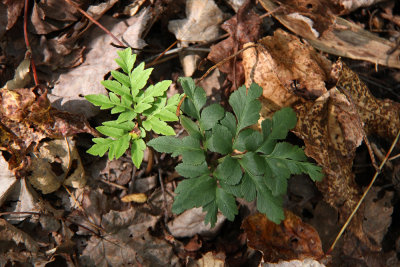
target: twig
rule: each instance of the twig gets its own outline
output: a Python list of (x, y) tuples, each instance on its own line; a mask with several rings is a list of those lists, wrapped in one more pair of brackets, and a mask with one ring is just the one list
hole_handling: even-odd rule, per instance
[(39, 83), (37, 75), (36, 67), (32, 56), (32, 52), (29, 41), (27, 30), (28, 9), (29, 5), (29, 0), (25, 0), (24, 7), (24, 25), (23, 23), (24, 38), (26, 46), (27, 49), (30, 54), (30, 61), (33, 75), (34, 79), (35, 85), (38, 85)]
[(83, 10), (75, 3), (70, 0), (63, 0), (65, 1), (69, 4), (76, 8), (77, 10), (87, 18), (110, 36), (122, 47), (126, 47), (127, 46), (123, 43), (108, 30), (98, 22), (91, 16), (86, 12)]
[(358, 209), (368, 193), (373, 184), (378, 176), (393, 150), (395, 146), (398, 141), (400, 134), (400, 129), (384, 159), (377, 170), (376, 170), (375, 174), (367, 188), (363, 194), (361, 198), (345, 223), (338, 234), (335, 240), (328, 251), (327, 251), (326, 255), (330, 254), (333, 250), (336, 244), (351, 221)]

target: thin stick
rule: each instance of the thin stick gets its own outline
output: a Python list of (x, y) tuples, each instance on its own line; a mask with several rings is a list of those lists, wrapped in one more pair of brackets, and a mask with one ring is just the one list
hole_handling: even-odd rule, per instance
[(98, 22), (91, 16), (86, 12), (83, 10), (75, 3), (70, 0), (63, 0), (65, 1), (69, 4), (76, 8), (76, 9), (93, 23), (95, 24), (101, 29), (114, 39), (121, 47), (125, 47), (127, 46), (123, 43), (108, 30)]
[(174, 42), (166, 49), (157, 57), (153, 60), (150, 64), (154, 65), (158, 60), (159, 59), (174, 46), (177, 44), (178, 40), (177, 40)]
[(333, 250), (335, 246), (339, 239), (342, 235), (345, 230), (355, 214), (363, 201), (370, 189), (378, 176), (393, 150), (395, 146), (398, 141), (400, 134), (400, 129), (396, 137), (391, 146), (384, 159), (380, 165), (373, 178), (359, 201), (349, 217), (346, 222), (341, 229), (337, 236), (335, 240), (326, 254), (330, 254)]
[[(31, 54), (32, 52), (29, 41), (27, 30), (28, 9), (29, 5), (29, 0), (25, 0), (24, 7), (24, 25), (23, 23), (24, 38), (27, 50)], [(37, 75), (36, 67), (34, 61), (32, 57), (32, 55), (30, 55), (30, 62), (34, 79), (35, 85), (38, 85), (39, 83)]]

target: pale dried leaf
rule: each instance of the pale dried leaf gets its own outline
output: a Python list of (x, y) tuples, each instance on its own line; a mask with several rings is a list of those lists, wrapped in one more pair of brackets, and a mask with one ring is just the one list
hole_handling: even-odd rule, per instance
[(27, 56), (25, 58), (19, 65), (15, 71), (14, 78), (6, 83), (4, 87), (0, 89), (7, 89), (11, 90), (20, 88), (24, 88), (31, 80), (30, 75), (30, 58), (31, 57)]
[[(42, 191), (43, 194), (51, 193), (55, 191), (63, 184), (77, 188), (83, 187), (86, 183), (86, 179), (83, 167), (77, 150), (71, 138), (68, 137), (69, 147), (65, 140), (58, 139), (42, 143), (39, 148), (39, 152), (32, 159), (32, 163), (30, 167), (31, 175), (29, 176), (29, 180), (34, 187)], [(69, 176), (66, 177), (67, 172), (69, 172)]]
[(313, 259), (306, 258), (308, 259), (301, 260), (283, 261), (276, 263), (264, 263), (260, 266), (265, 267), (325, 267), (325, 265)]
[(211, 228), (210, 224), (205, 225), (204, 220), (206, 214), (202, 210), (202, 208), (194, 208), (189, 210), (188, 210), (179, 215), (173, 220), (169, 222), (167, 226), (170, 232), (173, 236), (177, 238), (188, 237), (194, 236), (196, 234), (203, 236), (215, 236), (219, 231), (226, 219), (220, 212), (217, 216), (217, 221), (214, 228)]
[(0, 207), (2, 206), (7, 199), (8, 195), (12, 192), (14, 186), (19, 182), (13, 173), (9, 170), (7, 161), (4, 158), (0, 153), (0, 185), (1, 183), (0, 190)]
[(170, 21), (168, 27), (169, 31), (175, 34), (177, 40), (184, 42), (198, 42), (211, 41), (219, 36), (219, 24), (223, 22), (224, 18), (224, 14), (218, 7), (213, 0), (186, 0), (186, 19), (176, 20)]

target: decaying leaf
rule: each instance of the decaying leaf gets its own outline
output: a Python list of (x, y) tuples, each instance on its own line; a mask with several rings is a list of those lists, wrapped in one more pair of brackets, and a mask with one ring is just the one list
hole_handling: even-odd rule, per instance
[(108, 234), (106, 237), (107, 240), (101, 239), (93, 235), (83, 253), (81, 259), (83, 265), (108, 266), (136, 265), (149, 266), (172, 266), (176, 264), (178, 259), (173, 252), (172, 246), (164, 240), (151, 236), (148, 232), (148, 228), (154, 228), (158, 220), (159, 216), (154, 216), (131, 208), (123, 212), (113, 210), (103, 216), (102, 221), (102, 225)]
[(29, 168), (30, 173), (29, 180), (32, 185), (37, 189), (41, 190), (44, 195), (55, 191), (63, 184), (77, 188), (82, 188), (86, 183), (86, 179), (83, 167), (77, 150), (72, 139), (68, 138), (69, 146), (66, 140), (60, 139), (52, 140), (47, 142), (41, 143), (35, 156), (31, 157), (31, 164)]
[[(320, 1), (312, 0), (290, 1), (281, 1), (279, 2), (296, 3), (290, 6), (284, 5), (280, 6), (274, 3), (274, 0), (260, 0), (260, 2), (266, 10), (272, 14), (277, 20), (294, 33), (306, 38), (311, 45), (321, 51), (336, 55), (350, 58), (358, 60), (363, 60), (390, 67), (400, 68), (400, 50), (398, 49), (392, 53), (388, 53), (395, 45), (395, 44), (368, 31), (353, 23), (335, 15), (343, 12), (343, 6), (337, 5), (338, 1)], [(351, 1), (339, 1), (343, 3), (357, 2), (356, 0)]]
[(1, 250), (0, 253), (2, 254), (6, 253), (17, 252), (21, 250), (20, 244), (23, 244), (28, 251), (35, 253), (39, 251), (39, 245), (31, 236), (10, 224), (5, 220), (0, 218), (0, 240), (3, 242), (11, 242), (11, 244), (8, 244), (8, 247), (1, 246)]
[(221, 257), (220, 253), (219, 253), (216, 255), (213, 254), (213, 252), (208, 252), (201, 257), (201, 258), (194, 262), (189, 262), (187, 266), (190, 267), (210, 267), (208, 266), (217, 267), (222, 267), (226, 266), (224, 257)]
[(321, 241), (317, 232), (313, 227), (303, 222), (300, 218), (289, 211), (285, 211), (285, 220), (278, 225), (273, 222), (268, 220), (264, 214), (257, 213), (246, 218), (242, 223), (242, 227), (247, 235), (248, 241), (248, 246), (254, 249), (261, 251), (263, 254), (264, 261), (274, 263), (283, 260), (292, 260), (297, 259), (302, 260), (306, 258), (312, 258), (316, 259), (323, 256), (322, 246)]
[[(271, 116), (276, 111), (285, 106), (289, 106), (299, 100), (299, 94), (309, 99), (314, 99), (324, 94), (327, 90), (325, 86), (327, 80), (328, 80), (331, 67), (331, 62), (319, 54), (310, 46), (300, 41), (296, 37), (278, 29), (273, 36), (262, 38), (258, 43), (259, 45), (255, 48), (249, 48), (243, 52), (243, 63), (245, 74), (246, 86), (248, 87), (253, 82), (257, 83), (263, 88), (263, 92), (261, 116), (265, 118)], [(245, 44), (247, 46), (252, 44)]]
[[(247, 0), (239, 9), (236, 15), (224, 22), (221, 26), (222, 29), (229, 33), (229, 37), (226, 39), (216, 44), (211, 46), (211, 50), (207, 58), (215, 63), (217, 63), (234, 54), (239, 50), (242, 49), (244, 44), (250, 42), (255, 42), (260, 37), (261, 25), (261, 20), (257, 14), (252, 9), (251, 1)], [(218, 67), (220, 71), (228, 74), (227, 79), (230, 83), (230, 92), (235, 90), (244, 83), (244, 75), (242, 61), (242, 56), (240, 53), (238, 56), (226, 62)]]
[(11, 158), (8, 161), (10, 170), (20, 174), (25, 171), (29, 164), (29, 160), (27, 156), (39, 143), (44, 138), (61, 138), (75, 134), (84, 132), (98, 135), (96, 131), (92, 129), (84, 117), (81, 116), (59, 111), (51, 107), (47, 95), (47, 91), (40, 87), (9, 90), (4, 89), (0, 91), (0, 150), (4, 150), (11, 154)]
[(0, 17), (0, 37), (2, 37), (5, 32), (13, 27), (17, 20), (23, 8), (24, 4), (24, 0), (3, 0), (2, 2), (1, 0)]
[(394, 193), (387, 190), (382, 197), (379, 197), (380, 191), (380, 187), (372, 187), (365, 200), (365, 210), (364, 215), (363, 228), (366, 234), (369, 238), (375, 242), (375, 244), (380, 245), (392, 222), (392, 215), (394, 208), (391, 203)]
[[(309, 46), (300, 42), (297, 38), (277, 31), (273, 37), (268, 37), (261, 40), (258, 47), (249, 49), (244, 52), (244, 62), (246, 77), (246, 85), (254, 81), (263, 87), (263, 103), (262, 116), (268, 116), (273, 111), (285, 106), (292, 106), (297, 114), (298, 122), (294, 132), (304, 141), (306, 155), (315, 159), (318, 164), (322, 166), (325, 174), (324, 180), (316, 184), (328, 203), (339, 210), (341, 223), (346, 220), (354, 208), (360, 197), (361, 190), (356, 185), (352, 171), (352, 165), (356, 149), (368, 135), (375, 134), (392, 141), (400, 127), (400, 105), (390, 100), (380, 100), (373, 97), (366, 86), (360, 80), (357, 75), (340, 61), (331, 66), (328, 60), (319, 55)], [(350, 225), (350, 230), (363, 242), (371, 248), (376, 249), (366, 236), (362, 228), (363, 206), (362, 206)], [(333, 88), (326, 88), (326, 84), (334, 84)]]

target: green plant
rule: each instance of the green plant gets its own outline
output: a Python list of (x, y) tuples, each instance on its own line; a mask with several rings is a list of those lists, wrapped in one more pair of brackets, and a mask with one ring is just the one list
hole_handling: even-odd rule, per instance
[[(217, 213), (219, 209), (229, 220), (233, 220), (238, 211), (235, 198), (243, 198), (250, 202), (257, 198), (257, 208), (275, 223), (279, 223), (284, 217), (282, 201), (287, 189), (287, 181), (291, 174), (307, 173), (314, 181), (322, 180), (321, 168), (308, 162), (303, 150), (299, 147), (285, 142), (277, 142), (281, 139), (285, 139), (289, 130), (295, 127), (297, 120), (294, 110), (288, 108), (284, 108), (274, 114), (273, 118), (264, 120), (261, 124), (261, 132), (248, 127), (258, 122), (261, 105), (259, 99), (263, 89), (256, 84), (252, 84), (248, 90), (243, 86), (230, 95), (229, 101), (234, 113), (227, 112), (218, 104), (212, 104), (204, 108), (206, 101), (206, 95), (203, 89), (196, 86), (191, 78), (180, 78), (180, 82), (187, 97), (183, 101), (181, 110), (190, 117), (180, 116), (181, 123), (189, 135), (181, 139), (169, 136), (159, 137), (152, 140), (147, 144), (160, 152), (172, 153), (172, 157), (182, 155), (182, 162), (175, 167), (179, 174), (187, 178), (179, 183), (175, 191), (176, 195), (172, 209), (174, 213), (179, 214), (188, 209), (201, 206), (206, 213), (205, 222), (214, 226), (217, 219)], [(189, 118), (195, 119), (197, 123)]]
[(126, 49), (118, 52), (119, 57), (116, 61), (124, 73), (116, 71), (110, 71), (115, 80), (105, 80), (100, 83), (110, 91), (108, 96), (100, 94), (88, 95), (84, 97), (93, 104), (103, 109), (111, 109), (111, 113), (115, 114), (119, 113), (117, 120), (103, 122), (102, 126), (96, 127), (99, 132), (108, 137), (106, 138), (93, 138), (94, 145), (87, 152), (93, 155), (102, 156), (108, 151), (108, 156), (110, 160), (121, 157), (131, 145), (131, 159), (138, 169), (141, 164), (146, 146), (145, 140), (146, 132), (153, 131), (158, 134), (167, 135), (175, 135), (174, 129), (165, 122), (177, 121), (178, 117), (175, 114), (181, 95), (177, 94), (167, 100), (166, 92), (172, 81), (166, 80), (149, 86), (144, 90), (146, 84), (153, 69), (145, 69), (143, 62), (133, 69), (136, 58), (136, 54), (132, 54), (130, 47)]

